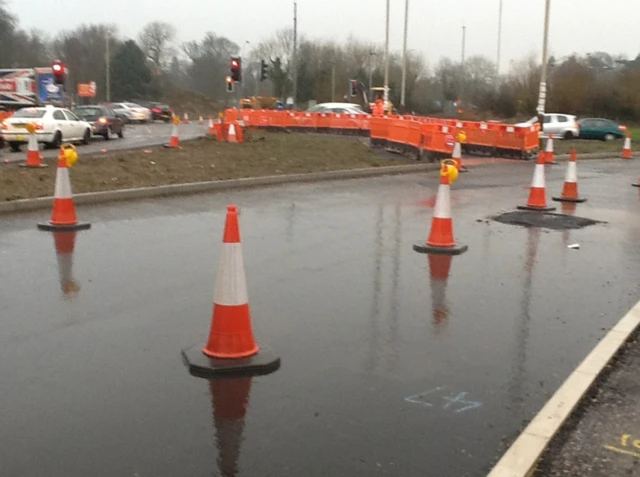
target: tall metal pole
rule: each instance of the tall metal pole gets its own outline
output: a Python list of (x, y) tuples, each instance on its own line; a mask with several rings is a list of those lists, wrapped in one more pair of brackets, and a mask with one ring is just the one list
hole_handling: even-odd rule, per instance
[(401, 100), (401, 106), (404, 107), (406, 103), (406, 85), (407, 63), (407, 48), (408, 26), (409, 4), (409, 0), (405, 0), (405, 10), (404, 29), (403, 52), (402, 75)]
[[(369, 103), (375, 102), (374, 101), (372, 95), (372, 88), (373, 66), (373, 56), (376, 54), (372, 51), (370, 51), (369, 54), (369, 78), (368, 97), (367, 99)], [(367, 106), (369, 105), (364, 105)]]
[(539, 88), (539, 94), (537, 111), (541, 126), (542, 128), (543, 119), (542, 117), (545, 111), (546, 101), (546, 87), (547, 75), (548, 53), (548, 34), (549, 28), (550, 6), (550, 0), (546, 0), (545, 9), (544, 31), (542, 59), (541, 76)]
[(461, 71), (460, 86), (459, 103), (458, 108), (459, 110), (463, 101), (465, 82), (465, 61), (466, 39), (466, 26), (462, 26), (462, 41), (461, 64)]
[(293, 105), (295, 109), (297, 98), (297, 2), (294, 1), (294, 16), (293, 39), (293, 93)]
[(502, 27), (503, 5), (503, 0), (499, 0), (499, 12), (498, 33), (497, 48), (496, 71), (496, 76), (499, 76), (500, 71), (501, 51), (501, 45)]
[(106, 31), (106, 50), (105, 54), (106, 70), (106, 101), (109, 102), (111, 101), (111, 92), (110, 69), (110, 33), (108, 29)]
[(385, 111), (388, 106), (389, 96), (389, 40), (390, 18), (390, 0), (386, 0), (386, 23), (385, 42), (384, 65), (385, 69), (384, 86), (384, 101)]
[(335, 78), (336, 68), (334, 63), (332, 66), (332, 81), (331, 98), (331, 102), (334, 102), (335, 100)]

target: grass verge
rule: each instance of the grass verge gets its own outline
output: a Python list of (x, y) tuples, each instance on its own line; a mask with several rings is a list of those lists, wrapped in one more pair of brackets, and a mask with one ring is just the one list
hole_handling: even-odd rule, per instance
[[(71, 171), (73, 193), (94, 192), (196, 182), (275, 175), (375, 167), (415, 163), (415, 160), (373, 152), (360, 139), (318, 135), (271, 133), (256, 133), (248, 136), (243, 144), (220, 143), (208, 138), (183, 143), (183, 147), (179, 150), (154, 147), (143, 150), (121, 151), (79, 160)], [(52, 196), (54, 191), (56, 168), (56, 160), (45, 160), (50, 167), (43, 169), (26, 169), (13, 165), (0, 167), (0, 200), (5, 201)]]

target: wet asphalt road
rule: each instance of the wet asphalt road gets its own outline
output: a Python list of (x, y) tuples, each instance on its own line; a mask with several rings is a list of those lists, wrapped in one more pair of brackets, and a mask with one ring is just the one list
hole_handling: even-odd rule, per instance
[[(86, 157), (100, 153), (105, 149), (111, 151), (139, 148), (159, 145), (167, 143), (171, 135), (173, 125), (155, 121), (147, 124), (126, 124), (124, 131), (124, 138), (120, 139), (114, 135), (108, 142), (101, 137), (93, 138), (89, 145), (78, 145), (78, 153)], [(189, 140), (205, 135), (207, 131), (207, 126), (193, 123), (180, 125), (180, 134), (181, 140)], [(26, 144), (19, 153), (12, 153), (7, 145), (0, 153), (1, 161), (9, 160), (9, 162), (23, 162), (26, 158)], [(45, 158), (57, 158), (57, 151), (43, 149), (41, 144), (41, 155)]]
[[(640, 195), (629, 184), (639, 176), (636, 163), (592, 161), (579, 164), (580, 187), (589, 202), (578, 205), (578, 214), (609, 223), (569, 232), (519, 228), (482, 219), (525, 202), (534, 164), (518, 162), (477, 168), (460, 178), (452, 190), (456, 237), (471, 248), (450, 263), (431, 261), (411, 249), (413, 244), (426, 238), (437, 185), (436, 175), (426, 174), (258, 189), (171, 199), (78, 208), (80, 217), (93, 223), (91, 231), (78, 233), (73, 256), (68, 243), (54, 247), (54, 236), (34, 228), (47, 212), (0, 217), (0, 410), (0, 475), (4, 476), (319, 476), (483, 476), (554, 391), (597, 342), (638, 299), (640, 278)], [(259, 342), (278, 351), (283, 367), (270, 376), (210, 384), (189, 375), (180, 358), (180, 349), (205, 341), (210, 322), (213, 286), (226, 204), (235, 202), (241, 209), (240, 220), (254, 329)], [(547, 167), (550, 192), (560, 191), (565, 166)], [(580, 242), (579, 251), (566, 247)]]

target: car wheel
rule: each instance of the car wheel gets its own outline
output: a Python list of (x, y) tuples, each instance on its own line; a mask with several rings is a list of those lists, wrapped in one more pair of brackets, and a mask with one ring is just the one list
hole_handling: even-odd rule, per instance
[(573, 134), (571, 131), (566, 131), (563, 136), (565, 140), (569, 140), (574, 139), (574, 135)]
[(90, 143), (91, 137), (91, 131), (88, 129), (86, 129), (83, 136), (82, 143), (83, 145), (87, 145)]
[(110, 140), (112, 132), (110, 127), (108, 127), (107, 130), (103, 136), (106, 141)]
[(124, 136), (124, 127), (121, 126), (119, 131), (117, 135), (121, 140)]
[(48, 143), (45, 144), (45, 147), (49, 149), (59, 149), (62, 143), (62, 133), (59, 131), (55, 133), (55, 134), (52, 142)]
[(615, 135), (608, 133), (607, 135), (606, 133), (603, 139), (604, 141), (608, 142), (612, 141), (616, 139)]
[(12, 152), (20, 152), (21, 148), (21, 144), (17, 142), (9, 142), (9, 145)]

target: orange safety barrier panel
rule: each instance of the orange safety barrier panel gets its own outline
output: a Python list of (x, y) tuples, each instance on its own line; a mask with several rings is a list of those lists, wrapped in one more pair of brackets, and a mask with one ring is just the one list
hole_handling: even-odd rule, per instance
[(359, 114), (358, 117), (360, 121), (360, 131), (363, 132), (368, 132), (370, 128), (370, 120), (371, 116), (367, 114)]
[(422, 133), (421, 132), (421, 123), (417, 121), (413, 120), (408, 122), (407, 141), (407, 145), (417, 150), (420, 146)]
[(327, 132), (330, 130), (331, 126), (332, 119), (330, 115), (327, 113), (319, 113), (319, 114), (316, 118), (316, 128), (321, 131), (323, 132)]
[(448, 126), (430, 123), (425, 123), (421, 125), (421, 133), (423, 137), (423, 145), (425, 150), (439, 153), (450, 154), (453, 152), (453, 148), (455, 141), (455, 129)]
[(269, 126), (270, 118), (268, 110), (256, 110), (254, 116), (252, 120), (252, 125), (258, 127), (265, 128)]
[(269, 115), (270, 119), (269, 126), (272, 128), (279, 128), (281, 129), (286, 127), (286, 119), (288, 113), (281, 111), (271, 111)]
[(382, 116), (373, 116), (369, 118), (370, 132), (370, 137), (372, 145), (382, 145), (386, 143), (387, 139), (389, 125), (391, 120), (386, 117)]
[(466, 142), (468, 145), (488, 147), (495, 147), (497, 136), (497, 132), (496, 124), (490, 124), (482, 122), (481, 123), (475, 122), (469, 122), (465, 131), (467, 138)]
[(228, 123), (236, 121), (238, 118), (238, 110), (234, 108), (230, 108), (225, 110), (224, 115), (224, 121)]
[(402, 119), (391, 119), (390, 122), (387, 133), (387, 140), (390, 146), (396, 147), (403, 146), (407, 144), (408, 136), (408, 125), (409, 121), (406, 121)]
[(316, 130), (316, 113), (301, 112), (297, 114), (298, 126), (299, 127), (306, 130)]
[(331, 119), (330, 124), (332, 129), (337, 132), (341, 132), (346, 129), (348, 121), (348, 114), (338, 113), (330, 114)]

